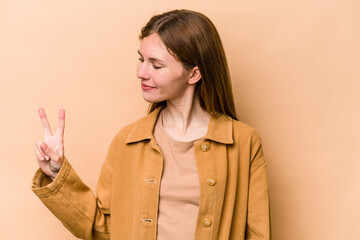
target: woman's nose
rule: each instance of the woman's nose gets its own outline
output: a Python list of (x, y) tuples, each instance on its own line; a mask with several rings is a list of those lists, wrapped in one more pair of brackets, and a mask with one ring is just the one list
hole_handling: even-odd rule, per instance
[(139, 62), (137, 69), (137, 77), (141, 79), (148, 79), (149, 77), (148, 69), (147, 68), (145, 63), (143, 62)]

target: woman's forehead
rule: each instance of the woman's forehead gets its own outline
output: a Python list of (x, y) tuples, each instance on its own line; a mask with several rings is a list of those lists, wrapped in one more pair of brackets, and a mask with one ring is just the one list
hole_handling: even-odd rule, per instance
[(165, 61), (176, 61), (176, 60), (169, 52), (167, 48), (160, 38), (156, 33), (154, 33), (142, 39), (139, 50), (139, 54), (147, 58), (154, 58), (159, 59)]

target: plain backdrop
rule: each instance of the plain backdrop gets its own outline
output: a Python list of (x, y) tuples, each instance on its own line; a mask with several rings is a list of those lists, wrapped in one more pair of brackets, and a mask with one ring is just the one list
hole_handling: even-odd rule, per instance
[(268, 162), (273, 240), (331, 240), (360, 239), (360, 172), (360, 126), (360, 46), (360, 1), (354, 0), (251, 0), (233, 1), (195, 0), (80, 1), (0, 0), (0, 151), (1, 155), (0, 168), (0, 239), (21, 239), (54, 240), (75, 239), (48, 210), (32, 192), (30, 186), (33, 175), (38, 168), (34, 154), (35, 142), (43, 139), (43, 131), (37, 113), (37, 107), (44, 107), (54, 130), (57, 124), (58, 109), (66, 109), (65, 154), (85, 183), (95, 191), (100, 169), (111, 139), (120, 128), (146, 114), (147, 104), (141, 97), (140, 81), (136, 77), (140, 29), (152, 15), (176, 8), (185, 8), (199, 11), (207, 15), (215, 24), (222, 38), (229, 63), (237, 110), (240, 120), (256, 128), (263, 140), (265, 154)]

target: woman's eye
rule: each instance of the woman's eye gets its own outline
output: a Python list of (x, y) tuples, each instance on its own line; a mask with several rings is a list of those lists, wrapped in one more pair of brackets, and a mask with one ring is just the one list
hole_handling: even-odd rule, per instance
[(158, 66), (153, 65), (154, 69), (160, 69), (162, 67)]
[(141, 62), (145, 61), (141, 58), (137, 59)]

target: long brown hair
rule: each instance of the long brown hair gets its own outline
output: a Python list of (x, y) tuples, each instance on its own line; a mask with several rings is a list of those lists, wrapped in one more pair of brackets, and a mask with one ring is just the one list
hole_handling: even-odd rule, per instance
[[(222, 43), (219, 35), (213, 23), (204, 15), (195, 11), (185, 10), (174, 10), (162, 14), (153, 16), (147, 24), (141, 29), (140, 40), (154, 33), (158, 35), (169, 51), (178, 61), (180, 61), (185, 69), (191, 69), (197, 66), (201, 74), (201, 80), (197, 82), (195, 93), (199, 94), (201, 107), (211, 115), (217, 116), (223, 113), (237, 120), (228, 65)], [(161, 106), (166, 106), (166, 101), (153, 103), (149, 106), (149, 113)]]

